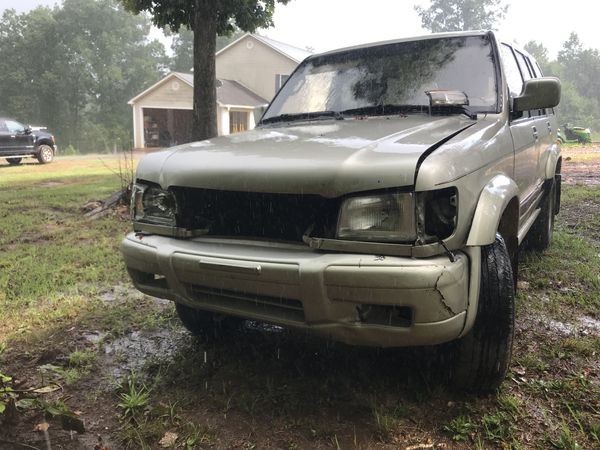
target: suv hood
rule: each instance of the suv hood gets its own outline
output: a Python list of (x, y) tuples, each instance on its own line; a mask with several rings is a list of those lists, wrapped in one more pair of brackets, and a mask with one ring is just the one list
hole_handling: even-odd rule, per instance
[(236, 191), (315, 194), (331, 198), (353, 192), (413, 185), (420, 158), (455, 135), (477, 123), (462, 116), (439, 117), (423, 116), (397, 116), (362, 119), (331, 120), (263, 127), (251, 131), (188, 144), (145, 156), (139, 164), (136, 178), (158, 183), (164, 188), (178, 186)]

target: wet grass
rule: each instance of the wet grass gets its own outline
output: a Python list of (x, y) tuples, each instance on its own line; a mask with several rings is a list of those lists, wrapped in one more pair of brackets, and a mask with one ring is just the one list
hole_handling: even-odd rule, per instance
[[(450, 392), (443, 387), (443, 374), (436, 372), (431, 349), (384, 350), (350, 347), (295, 333), (251, 324), (223, 339), (207, 341), (183, 335), (172, 308), (130, 290), (117, 246), (130, 225), (116, 215), (90, 222), (83, 218), (80, 209), (87, 201), (106, 198), (119, 187), (120, 180), (103, 163), (82, 159), (61, 161), (49, 166), (0, 167), (0, 322), (0, 369), (24, 381), (23, 388), (39, 387), (41, 374), (62, 386), (62, 390), (39, 396), (49, 405), (62, 402), (86, 419), (91, 437), (79, 436), (83, 448), (93, 448), (94, 434), (101, 434), (112, 449), (160, 448), (159, 442), (173, 432), (177, 436), (172, 448), (296, 448), (393, 449), (422, 444), (422, 448), (596, 448), (600, 446), (600, 403), (599, 330), (582, 327), (581, 316), (599, 320), (600, 188), (564, 187), (563, 211), (558, 220), (554, 244), (544, 255), (522, 254), (516, 337), (513, 362), (509, 376), (496, 397), (476, 398)], [(38, 409), (23, 409), (14, 431), (22, 441), (44, 448), (43, 437), (30, 431), (44, 416)], [(51, 422), (52, 443), (71, 449), (70, 435)], [(132, 348), (107, 354), (105, 349), (118, 338), (130, 341)], [(134, 380), (113, 375), (112, 368), (129, 367), (135, 359)], [(143, 342), (154, 343), (171, 339), (172, 352)], [(97, 340), (85, 340), (86, 333), (97, 333)]]

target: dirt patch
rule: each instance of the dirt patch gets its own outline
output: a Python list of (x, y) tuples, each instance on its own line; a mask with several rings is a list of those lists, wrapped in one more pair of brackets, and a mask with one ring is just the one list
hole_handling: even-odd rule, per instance
[(591, 146), (571, 147), (562, 149), (563, 162), (562, 167), (563, 183), (573, 185), (584, 185), (595, 186), (600, 185), (600, 145), (595, 144)]

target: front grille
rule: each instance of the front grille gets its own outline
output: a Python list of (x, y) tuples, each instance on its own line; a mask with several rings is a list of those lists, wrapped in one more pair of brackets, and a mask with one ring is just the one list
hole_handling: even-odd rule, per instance
[(302, 241), (302, 237), (312, 226), (313, 234), (322, 237), (334, 237), (340, 199), (329, 199), (316, 195), (301, 195), (261, 193), (185, 188), (174, 188), (179, 207), (178, 226), (190, 229), (206, 229), (208, 235), (260, 238), (288, 241)]
[(218, 308), (222, 308), (236, 312), (242, 315), (247, 314), (251, 317), (257, 316), (300, 323), (304, 323), (304, 312), (302, 303), (298, 300), (231, 291), (206, 287), (193, 284), (186, 284), (185, 286), (189, 297), (196, 301), (200, 305)]

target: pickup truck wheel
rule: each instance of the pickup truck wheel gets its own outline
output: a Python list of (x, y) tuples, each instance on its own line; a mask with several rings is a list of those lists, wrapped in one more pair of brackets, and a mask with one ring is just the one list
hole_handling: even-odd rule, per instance
[(453, 364), (451, 378), (452, 385), (459, 390), (483, 394), (495, 391), (502, 382), (510, 364), (514, 329), (514, 284), (510, 258), (504, 241), (498, 233), (495, 242), (482, 248), (480, 291), (476, 318), (472, 329), (463, 337), (454, 344)]
[(224, 316), (217, 314), (192, 308), (176, 302), (176, 310), (181, 321), (186, 329), (196, 336), (201, 336), (205, 338), (218, 338), (227, 335), (227, 333), (239, 329), (244, 321), (235, 317)]
[(22, 159), (23, 158), (6, 158), (7, 162), (11, 165), (18, 165), (21, 163)]
[(540, 213), (538, 217), (530, 229), (524, 243), (525, 248), (539, 252), (546, 250), (550, 245), (552, 240), (555, 218), (556, 183), (552, 180), (550, 188), (542, 201)]
[(39, 162), (39, 163), (44, 164), (52, 162), (52, 161), (54, 157), (54, 150), (49, 145), (43, 144), (38, 147), (38, 154), (37, 158)]

